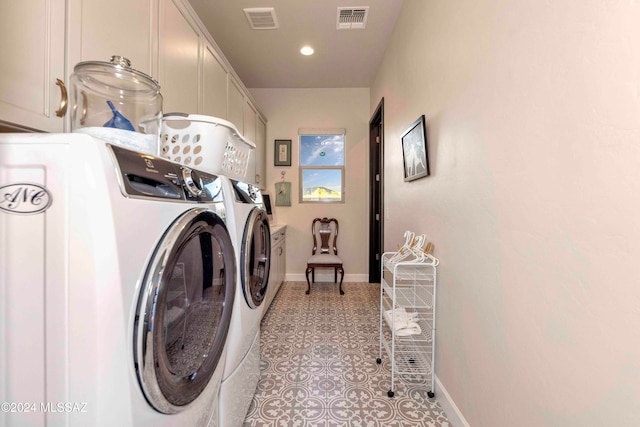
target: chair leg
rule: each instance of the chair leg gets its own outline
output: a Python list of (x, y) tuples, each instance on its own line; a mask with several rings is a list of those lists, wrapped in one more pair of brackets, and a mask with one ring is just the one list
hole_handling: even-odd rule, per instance
[(308, 287), (306, 292), (304, 292), (308, 295), (310, 294), (310, 290), (311, 286), (309, 280), (309, 275), (310, 271), (313, 275), (314, 269), (311, 267), (307, 267), (306, 272), (306, 278)]
[(340, 295), (344, 295), (344, 292), (342, 288), (342, 284), (344, 277), (344, 271), (342, 267), (339, 268), (341, 274), (340, 281), (340, 285), (339, 287), (340, 291)]
[(337, 276), (338, 268), (336, 268), (338, 267), (334, 268), (334, 283), (337, 283)]

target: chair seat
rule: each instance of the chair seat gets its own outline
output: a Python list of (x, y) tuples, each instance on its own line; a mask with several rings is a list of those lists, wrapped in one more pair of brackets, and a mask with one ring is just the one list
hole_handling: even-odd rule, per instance
[(330, 254), (317, 254), (311, 256), (308, 260), (308, 265), (315, 264), (317, 265), (322, 264), (332, 265), (337, 264), (343, 264), (342, 260), (336, 255)]

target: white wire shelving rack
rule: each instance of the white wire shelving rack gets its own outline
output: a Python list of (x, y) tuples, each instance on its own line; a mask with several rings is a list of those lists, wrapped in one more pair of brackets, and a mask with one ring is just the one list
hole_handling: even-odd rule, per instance
[(379, 324), (380, 330), (380, 345), (377, 363), (381, 364), (385, 353), (391, 362), (391, 385), (387, 396), (394, 397), (395, 384), (397, 377), (412, 385), (424, 385), (428, 390), (428, 397), (435, 397), (434, 369), (436, 278), (436, 269), (440, 260), (426, 253), (418, 260), (401, 260), (396, 262), (398, 252), (385, 252), (382, 257), (381, 267), (380, 314)]

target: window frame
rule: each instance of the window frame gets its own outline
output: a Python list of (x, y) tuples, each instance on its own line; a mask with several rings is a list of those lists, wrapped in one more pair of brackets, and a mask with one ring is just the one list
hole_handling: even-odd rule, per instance
[[(346, 131), (343, 129), (331, 129), (327, 130), (319, 129), (299, 129), (298, 144), (298, 163), (299, 175), (298, 179), (299, 187), (299, 204), (320, 203), (345, 203), (345, 198), (346, 190), (345, 186), (346, 176)], [(341, 136), (343, 145), (343, 164), (340, 166), (317, 166), (313, 165), (303, 166), (301, 160), (302, 152), (301, 139), (305, 136)], [(340, 199), (313, 199), (315, 200), (304, 199), (304, 171), (313, 171), (315, 170), (321, 171), (332, 170), (336, 170), (340, 171), (341, 178), (340, 187), (341, 185)]]

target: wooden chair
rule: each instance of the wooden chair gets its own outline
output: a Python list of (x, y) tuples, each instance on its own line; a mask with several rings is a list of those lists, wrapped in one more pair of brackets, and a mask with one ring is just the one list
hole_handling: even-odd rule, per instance
[[(337, 275), (340, 271), (340, 294), (344, 295), (342, 284), (344, 277), (343, 262), (338, 256), (338, 251), (336, 245), (339, 227), (338, 222), (335, 218), (315, 218), (312, 223), (312, 231), (314, 244), (312, 254), (308, 261), (306, 271), (306, 278), (308, 286), (306, 294), (310, 294), (311, 284), (315, 282), (315, 268), (334, 268), (334, 282), (337, 282)], [(309, 279), (310, 272), (312, 276), (311, 283)]]

